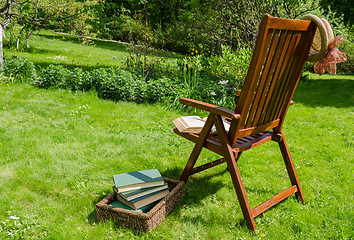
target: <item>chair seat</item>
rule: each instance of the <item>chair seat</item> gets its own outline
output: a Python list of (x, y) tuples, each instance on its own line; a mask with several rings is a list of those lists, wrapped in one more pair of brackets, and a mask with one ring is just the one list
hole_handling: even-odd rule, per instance
[[(266, 131), (264, 132), (237, 139), (236, 146), (232, 148), (234, 152), (242, 152), (242, 151), (256, 147), (272, 139), (273, 133), (272, 131)], [(210, 134), (207, 138), (204, 147), (221, 155), (223, 155), (220, 141), (218, 135), (214, 134)], [(177, 134), (195, 143), (197, 143), (198, 139), (199, 139), (199, 135), (194, 133), (184, 133), (180, 132), (176, 127), (173, 131)]]

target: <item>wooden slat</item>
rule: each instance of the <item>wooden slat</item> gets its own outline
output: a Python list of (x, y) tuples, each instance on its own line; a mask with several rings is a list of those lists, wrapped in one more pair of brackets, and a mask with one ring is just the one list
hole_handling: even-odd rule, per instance
[(280, 89), (281, 91), (281, 86), (284, 80), (284, 75), (286, 75), (288, 70), (288, 65), (292, 58), (291, 54), (292, 54), (294, 46), (295, 46), (297, 39), (296, 35), (292, 34), (290, 42), (285, 52), (286, 56), (286, 57), (279, 70), (279, 77), (276, 78), (274, 82), (270, 88), (271, 93), (270, 91), (268, 94), (270, 97), (271, 95), (268, 107), (265, 112), (266, 112), (263, 122), (268, 122), (273, 120), (272, 116), (275, 110), (275, 107), (276, 101), (281, 94)]
[(277, 47), (275, 55), (273, 59), (272, 58), (272, 63), (268, 75), (264, 84), (264, 88), (262, 90), (262, 96), (259, 101), (257, 111), (255, 115), (255, 119), (258, 121), (254, 124), (256, 125), (261, 125), (265, 123), (261, 121), (264, 110), (266, 107), (266, 99), (268, 95), (268, 90), (271, 83), (273, 79), (274, 73), (280, 61), (280, 58), (282, 54), (285, 43), (286, 35), (287, 31), (282, 31), (280, 35), (279, 40), (277, 44)]
[(265, 50), (268, 49), (269, 43), (267, 36), (269, 30), (266, 26), (270, 20), (270, 16), (268, 16), (264, 18), (263, 17), (257, 39), (255, 48), (247, 74), (245, 82), (242, 89), (240, 97), (236, 106), (235, 112), (240, 114), (241, 116), (238, 123), (243, 125), (246, 121), (248, 114), (247, 114), (250, 107), (251, 102), (253, 98), (253, 94), (256, 86), (260, 70), (262, 69), (266, 52)]
[(273, 119), (277, 117), (282, 108), (286, 107), (289, 103), (284, 101), (289, 91), (289, 85), (290, 87), (292, 81), (297, 81), (297, 79), (294, 79), (294, 73), (296, 69), (299, 62), (299, 59), (296, 55), (295, 57), (296, 53), (295, 51), (300, 39), (299, 33), (294, 34), (296, 35), (296, 40), (295, 44), (291, 50), (291, 56), (292, 56), (289, 62), (284, 75), (281, 82), (278, 95), (275, 99), (274, 106), (273, 110), (270, 115), (270, 119)]
[[(296, 73), (298, 70), (300, 64), (300, 61), (304, 61), (302, 60), (304, 59), (299, 56), (299, 50), (297, 51), (300, 41), (302, 37), (302, 33), (301, 35), (298, 33), (300, 35), (297, 40), (296, 45), (292, 54), (293, 57), (291, 62), (289, 63), (288, 70), (288, 74), (286, 78), (287, 81), (283, 81), (285, 82), (282, 90), (283, 94), (282, 94), (278, 97), (278, 101), (276, 104), (277, 106), (275, 110), (272, 114), (271, 118), (277, 118), (281, 116), (285, 116), (285, 114), (280, 114), (285, 112), (284, 111), (285, 107), (287, 109), (291, 99), (293, 93), (292, 89), (294, 88), (294, 84), (297, 82), (300, 75)], [(307, 45), (301, 44), (302, 48), (303, 48)], [(301, 48), (301, 52), (305, 52)]]
[(237, 135), (238, 138), (244, 137), (248, 135), (251, 135), (266, 131), (274, 128), (279, 124), (280, 120), (278, 118), (277, 120), (270, 122), (266, 124), (264, 124), (260, 126), (244, 129), (240, 130)]
[(250, 149), (258, 146), (272, 139), (272, 133), (270, 132), (266, 132), (268, 133), (260, 134), (258, 136), (251, 140), (245, 143), (241, 144), (236, 144), (235, 148), (234, 149), (238, 152), (242, 152), (248, 149)]
[(255, 217), (259, 215), (271, 207), (275, 205), (291, 195), (297, 192), (298, 190), (296, 185), (293, 185), (293, 186), (282, 192), (271, 198), (253, 209), (252, 210), (253, 217)]
[(283, 49), (276, 69), (270, 81), (264, 105), (264, 107), (262, 110), (263, 114), (261, 114), (259, 122), (259, 124), (264, 124), (267, 122), (266, 117), (267, 117), (267, 113), (270, 107), (270, 103), (275, 86), (277, 80), (281, 74), (281, 70), (283, 67), (286, 61), (289, 56), (285, 53), (287, 53), (286, 49), (288, 49), (290, 43), (292, 38), (292, 33), (290, 32), (286, 32), (285, 34), (284, 32), (285, 38)]
[(264, 86), (265, 81), (268, 74), (271, 63), (276, 50), (276, 47), (278, 42), (279, 30), (277, 30), (273, 33), (274, 32), (269, 32), (267, 37), (272, 39), (269, 46), (265, 60), (264, 66), (260, 75), (259, 81), (257, 86), (256, 95), (254, 96), (252, 105), (249, 112), (249, 116), (247, 121), (245, 125), (245, 129), (251, 126), (254, 126), (258, 119), (255, 119), (254, 117), (258, 107), (259, 107), (259, 100), (261, 99), (262, 95), (262, 90)]
[(199, 172), (203, 171), (212, 167), (216, 166), (225, 162), (225, 159), (224, 158), (220, 158), (220, 159), (215, 160), (211, 162), (201, 165), (192, 169), (192, 172), (191, 170), (190, 175), (192, 175)]
[[(290, 102), (291, 104), (291, 99), (293, 96), (301, 75), (302, 70), (303, 72), (304, 63), (307, 59), (308, 55), (308, 52), (311, 46), (312, 42), (307, 39), (312, 39), (314, 35), (314, 31), (316, 28), (315, 22), (311, 22), (310, 26), (308, 27), (312, 29), (313, 30), (302, 34), (301, 39), (301, 41), (297, 47), (296, 54), (299, 54), (299, 62), (296, 66), (296, 70), (294, 74), (294, 80), (296, 79), (289, 88), (289, 94), (287, 97), (286, 102)], [(281, 116), (283, 116), (281, 121), (278, 127), (277, 126), (277, 131), (281, 131), (281, 130), (289, 105), (287, 106), (281, 110)]]
[(269, 28), (276, 29), (286, 29), (292, 31), (308, 31), (309, 29), (309, 27), (310, 21), (303, 20), (285, 19), (276, 18), (272, 18), (272, 20), (268, 25)]

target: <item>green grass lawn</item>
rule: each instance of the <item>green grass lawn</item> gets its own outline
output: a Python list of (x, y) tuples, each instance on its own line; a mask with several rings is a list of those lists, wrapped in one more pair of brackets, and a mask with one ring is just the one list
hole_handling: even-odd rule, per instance
[[(42, 31), (34, 33), (29, 42), (30, 49), (18, 51), (14, 49), (5, 49), (4, 54), (6, 58), (10, 58), (16, 56), (30, 59), (37, 66), (45, 67), (50, 64), (58, 65), (59, 64), (69, 68), (79, 67), (85, 70), (101, 67), (111, 67), (126, 66), (125, 62), (128, 56), (135, 56), (136, 51), (133, 51), (134, 47), (129, 44), (93, 39), (87, 39), (87, 44), (82, 44), (79, 37), (68, 35), (55, 33), (47, 31)], [(181, 55), (170, 52), (152, 50), (145, 53), (150, 57), (167, 57), (166, 64), (171, 64), (174, 59), (182, 57)]]
[[(84, 93), (74, 93), (62, 90), (44, 90), (22, 84), (0, 84), (0, 238), (49, 239), (354, 239), (353, 133), (354, 81), (352, 76), (326, 76), (319, 77), (314, 75), (308, 83), (300, 83), (294, 97), (295, 104), (290, 107), (284, 129), (287, 140), (307, 202), (303, 205), (292, 196), (255, 219), (259, 231), (248, 232), (226, 165), (222, 165), (192, 176), (186, 186), (186, 195), (171, 215), (166, 218), (158, 228), (148, 234), (138, 234), (133, 231), (110, 222), (100, 223), (96, 221), (95, 204), (112, 191), (112, 174), (151, 168), (157, 168), (165, 177), (178, 178), (193, 147), (191, 143), (173, 133), (172, 119), (188, 113), (167, 110), (162, 107), (122, 102), (115, 103), (97, 98), (94, 92)], [(251, 208), (290, 186), (282, 159), (276, 143), (270, 142), (243, 154), (239, 162), (239, 167)], [(214, 160), (217, 156), (205, 150), (197, 163)], [(16, 235), (10, 236), (9, 231)]]

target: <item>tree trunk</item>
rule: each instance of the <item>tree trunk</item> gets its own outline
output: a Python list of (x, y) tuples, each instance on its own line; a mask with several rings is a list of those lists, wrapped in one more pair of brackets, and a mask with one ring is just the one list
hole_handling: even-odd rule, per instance
[(20, 39), (23, 31), (24, 31), (24, 30), (26, 26), (24, 26), (21, 30), (18, 36), (17, 40), (16, 49), (19, 50)]
[(0, 70), (4, 69), (3, 68), (4, 59), (3, 50), (3, 39), (4, 29), (2, 24), (0, 24)]
[(25, 46), (28, 48), (30, 48), (30, 45), (29, 47), (28, 42), (31, 36), (36, 29), (35, 27), (28, 35), (25, 42)]

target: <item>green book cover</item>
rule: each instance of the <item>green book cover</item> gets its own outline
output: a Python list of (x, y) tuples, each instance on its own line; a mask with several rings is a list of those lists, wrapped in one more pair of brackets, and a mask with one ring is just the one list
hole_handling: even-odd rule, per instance
[(113, 175), (113, 179), (115, 187), (117, 188), (118, 192), (131, 190), (149, 187), (165, 185), (163, 179), (161, 175), (157, 169), (150, 169), (148, 170), (144, 170), (126, 173)]
[(134, 211), (139, 212), (143, 212), (145, 213), (152, 209), (158, 202), (158, 201), (151, 203), (138, 209), (134, 209), (126, 205), (118, 200), (110, 204), (109, 205), (114, 207), (121, 208)]
[(164, 185), (138, 189), (134, 190), (119, 192), (117, 190), (115, 186), (114, 189), (114, 190), (124, 198), (129, 201), (130, 201), (136, 198), (150, 194), (156, 192), (163, 190), (168, 188), (168, 184), (165, 182), (164, 181)]

